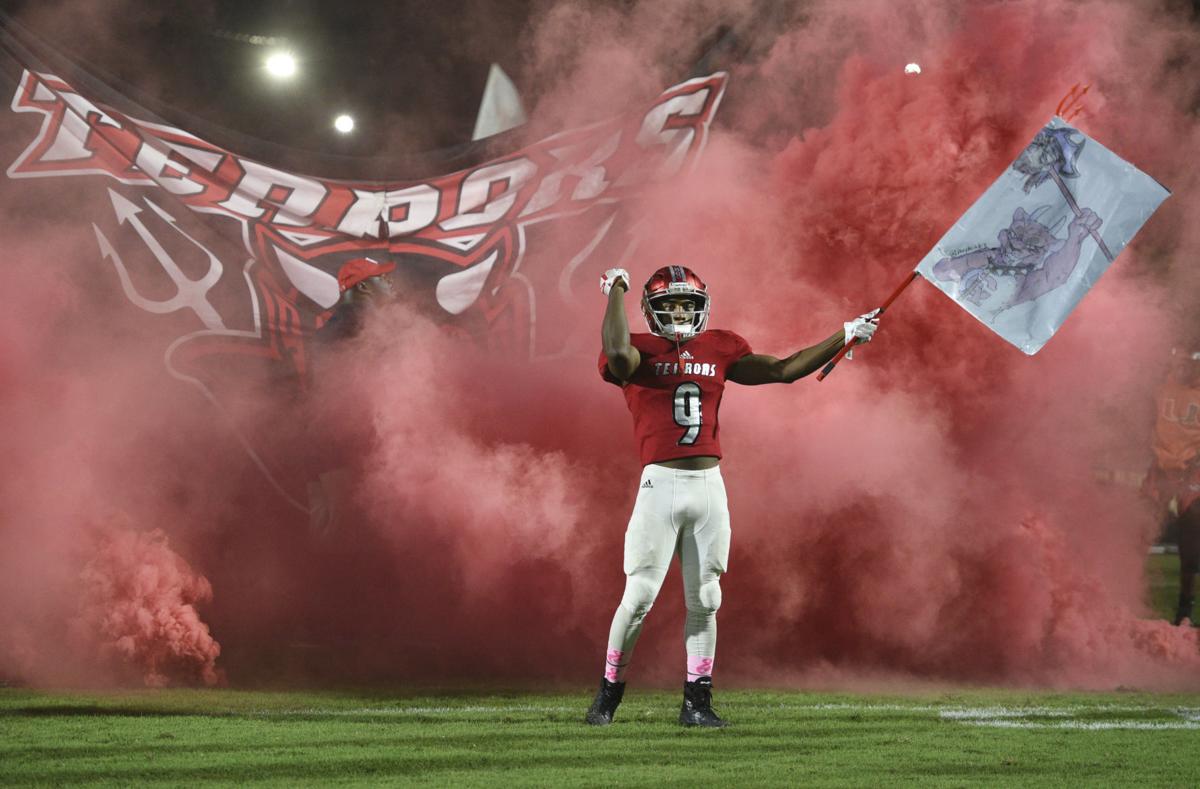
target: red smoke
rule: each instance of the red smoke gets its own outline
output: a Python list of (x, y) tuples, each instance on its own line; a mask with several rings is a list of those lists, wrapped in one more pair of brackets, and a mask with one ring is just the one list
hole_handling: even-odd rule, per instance
[[(714, 291), (714, 326), (738, 330), (760, 352), (784, 354), (821, 339), (883, 298), (1033, 136), (1074, 82), (1092, 85), (1078, 126), (1173, 189), (1172, 197), (1041, 354), (1025, 358), (920, 281), (888, 312), (877, 340), (823, 383), (727, 390), (722, 420), (734, 538), (716, 669), (721, 682), (812, 682), (892, 673), (926, 678), (1060, 686), (1197, 687), (1195, 634), (1144, 619), (1144, 549), (1156, 525), (1133, 491), (1095, 483), (1094, 466), (1137, 469), (1146, 461), (1152, 391), (1194, 285), (1196, 177), (1189, 167), (1200, 141), (1193, 112), (1196, 27), (1147, 5), (1076, 2), (813, 4), (776, 38), (748, 41), (709, 148), (696, 173), (638, 206), (649, 227), (631, 271), (637, 280), (665, 262), (687, 262)], [(140, 621), (120, 615), (122, 594), (97, 611), (94, 594), (167, 567), (176, 581), (153, 584), (192, 640), (147, 639), (125, 654), (147, 675), (190, 653), (179, 679), (210, 676), (216, 652), (191, 607), (211, 626), (232, 681), (491, 679), (588, 684), (600, 672), (608, 623), (621, 591), (621, 542), (638, 475), (629, 419), (617, 390), (601, 382), (594, 365), (603, 300), (586, 291), (566, 332), (583, 351), (531, 364), (480, 348), (398, 307), (323, 366), (304, 425), (280, 416), (298, 444), (331, 446), (356, 459), (355, 514), (336, 534), (319, 536), (264, 483), (220, 422), (190, 390), (162, 382), (161, 350), (146, 350), (147, 320), (95, 276), (94, 240), (49, 229), (9, 252), (21, 302), (5, 315), (0, 402), (15, 450), (1, 459), (0, 571), (0, 673), (31, 681), (99, 681), (103, 668), (66, 677), (51, 670), (60, 632), (85, 604), (88, 622)], [(676, 44), (724, 19), (744, 24), (749, 10), (647, 2), (622, 12), (558, 5), (525, 40), (542, 126), (579, 123), (620, 109), (632, 93), (653, 94), (678, 76)], [(675, 682), (683, 672), (681, 593), (672, 571), (638, 648), (632, 682)], [(125, 511), (135, 529), (78, 561), (93, 512)], [(155, 527), (211, 585), (212, 600), (151, 532)], [(79, 285), (53, 284), (43, 273), (52, 262), (76, 273)], [(243, 403), (247, 417), (278, 404)], [(920, 61), (922, 75), (905, 76), (906, 62)]]
[(180, 680), (215, 684), (221, 679), (215, 664), (221, 650), (199, 617), (196, 606), (210, 603), (213, 594), (210, 584), (169, 548), (166, 535), (159, 529), (142, 533), (123, 526), (110, 526), (99, 531), (88, 551), (89, 557), (80, 574), (84, 603), (71, 625), (78, 648), (116, 666), (132, 665), (141, 671), (144, 684), (156, 687)]
[[(727, 470), (737, 538), (722, 623), (723, 664), (757, 664), (760, 674), (824, 663), (902, 668), (936, 676), (1092, 685), (1149, 681), (1166, 662), (1142, 649), (1151, 641), (1195, 673), (1195, 638), (1161, 624), (1140, 623), (1144, 543), (1153, 524), (1128, 491), (1106, 490), (1091, 482), (1093, 466), (1107, 462), (1143, 464), (1150, 394), (1157, 382), (1162, 349), (1179, 330), (1146, 273), (1196, 258), (1196, 239), (1176, 231), (1179, 214), (1194, 206), (1195, 176), (1173, 165), (1196, 150), (1196, 124), (1176, 110), (1180, 98), (1163, 65), (1196, 38), (1135, 9), (1082, 4), (976, 4), (965, 10), (930, 4), (925, 13), (902, 18), (880, 4), (831, 5), (837, 23), (815, 24), (780, 39), (767, 62), (781, 81), (807, 64), (776, 60), (814, 51), (831, 25), (857, 41), (832, 88), (834, 115), (770, 156), (727, 138), (715, 145), (707, 161), (716, 189), (693, 185), (662, 221), (663, 255), (678, 254), (678, 238), (702, 236), (705, 243), (684, 251), (719, 294), (717, 325), (736, 327), (764, 352), (784, 352), (825, 335), (841, 320), (875, 305), (1011, 160), (1075, 81), (1093, 84), (1081, 127), (1167, 182), (1177, 193), (1046, 350), (1031, 360), (1010, 349), (923, 283), (915, 283), (885, 320), (878, 343), (823, 384), (803, 383), (803, 391), (736, 391), (725, 399)], [(827, 105), (828, 96), (797, 94), (796, 107)], [(909, 59), (922, 62), (919, 78), (902, 73)], [(770, 172), (766, 190), (744, 174)]]

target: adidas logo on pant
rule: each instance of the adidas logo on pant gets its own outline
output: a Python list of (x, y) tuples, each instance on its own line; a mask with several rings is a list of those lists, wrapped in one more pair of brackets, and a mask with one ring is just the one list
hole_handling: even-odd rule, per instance
[(652, 480), (647, 479), (640, 487), (643, 489), (653, 489)]

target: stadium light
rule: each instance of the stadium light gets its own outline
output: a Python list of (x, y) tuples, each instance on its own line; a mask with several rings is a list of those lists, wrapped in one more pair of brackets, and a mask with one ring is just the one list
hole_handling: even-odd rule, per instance
[(295, 57), (290, 52), (279, 51), (271, 53), (266, 59), (265, 66), (268, 73), (275, 78), (286, 79), (294, 76), (297, 70), (297, 65)]
[(339, 132), (345, 134), (350, 132), (354, 129), (355, 123), (353, 118), (347, 114), (339, 114), (334, 121), (334, 128)]

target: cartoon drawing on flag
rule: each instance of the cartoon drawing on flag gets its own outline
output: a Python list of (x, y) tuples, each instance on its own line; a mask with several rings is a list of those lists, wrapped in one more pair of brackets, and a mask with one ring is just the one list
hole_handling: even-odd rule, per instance
[(1057, 117), (1035, 135), (1033, 141), (920, 262), (916, 271), (1005, 339), (1029, 355), (1037, 352), (1062, 324), (1068, 315), (1170, 192), (1147, 175)]
[(958, 283), (960, 298), (976, 306), (989, 322), (994, 322), (1001, 311), (1039, 298), (1066, 281), (1079, 262), (1083, 242), (1103, 221), (1090, 209), (1085, 209), (1069, 224), (1067, 239), (1057, 238), (1056, 231), (1064, 222), (1060, 216), (1051, 227), (1038, 220), (1050, 212), (1052, 206), (1042, 205), (1029, 214), (1021, 207), (1016, 208), (1010, 225), (997, 233), (997, 245), (939, 260), (933, 267), (933, 276), (938, 280)]
[[(1078, 219), (1083, 217), (1083, 211), (1078, 205), (1071, 191), (1063, 179), (1080, 177), (1076, 163), (1087, 138), (1071, 127), (1056, 127), (1051, 124), (1041, 130), (1013, 164), (1011, 168), (1027, 176), (1023, 187), (1026, 194), (1051, 178)], [(1090, 227), (1089, 233), (1097, 243), (1107, 259), (1111, 262), (1116, 259), (1095, 229)]]

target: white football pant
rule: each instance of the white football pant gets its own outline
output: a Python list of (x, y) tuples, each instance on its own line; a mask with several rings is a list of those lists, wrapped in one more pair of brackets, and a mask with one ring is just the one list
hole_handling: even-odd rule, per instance
[(625, 536), (624, 567), (627, 579), (622, 599), (613, 619), (608, 642), (609, 655), (620, 661), (622, 670), (629, 662), (645, 618), (654, 603), (674, 554), (680, 557), (686, 605), (685, 644), (690, 667), (696, 659), (715, 657), (716, 613), (721, 603), (720, 577), (727, 569), (731, 533), (725, 488), (719, 467), (703, 470), (679, 470), (651, 464), (644, 467), (635, 504)]

